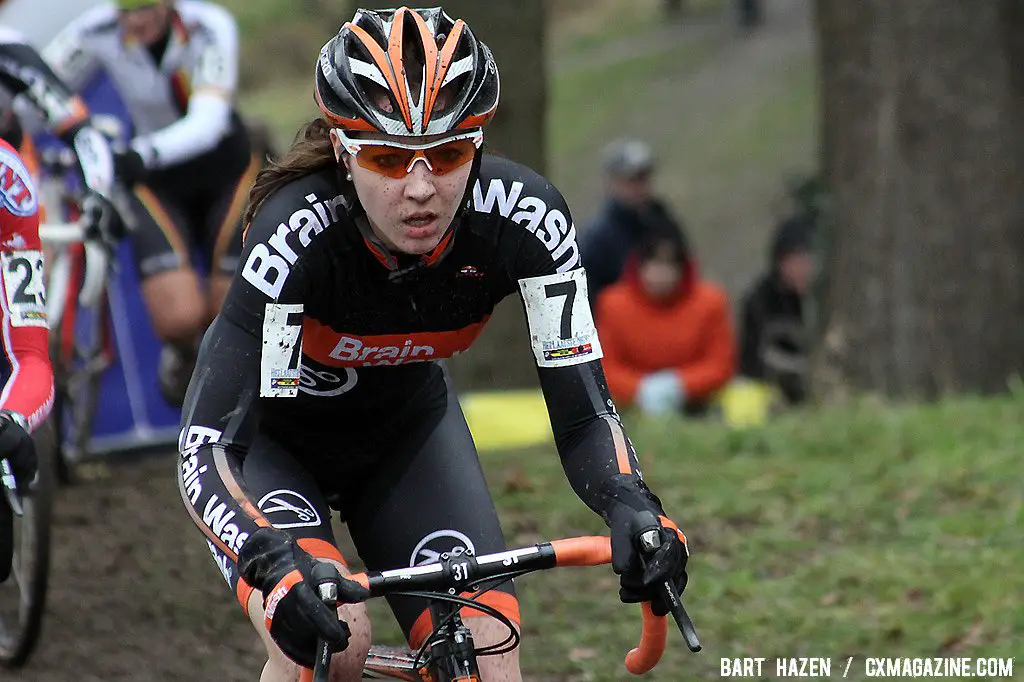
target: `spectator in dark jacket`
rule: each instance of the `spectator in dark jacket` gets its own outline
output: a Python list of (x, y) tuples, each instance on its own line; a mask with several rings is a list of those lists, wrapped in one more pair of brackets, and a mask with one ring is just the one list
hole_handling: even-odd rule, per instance
[(808, 217), (797, 215), (783, 221), (777, 228), (771, 250), (769, 271), (757, 281), (744, 297), (742, 307), (739, 375), (776, 385), (789, 403), (802, 402), (806, 394), (807, 344), (804, 309), (804, 299), (809, 289), (814, 267), (814, 257), (812, 251), (813, 224)]
[(654, 159), (650, 146), (640, 140), (623, 139), (612, 142), (605, 150), (604, 170), (608, 199), (599, 213), (581, 235), (580, 242), (583, 264), (587, 272), (589, 297), (593, 306), (600, 291), (620, 279), (627, 258), (634, 250), (643, 236), (650, 232), (667, 226), (682, 231), (681, 227), (662, 202), (652, 195), (651, 176), (654, 170)]

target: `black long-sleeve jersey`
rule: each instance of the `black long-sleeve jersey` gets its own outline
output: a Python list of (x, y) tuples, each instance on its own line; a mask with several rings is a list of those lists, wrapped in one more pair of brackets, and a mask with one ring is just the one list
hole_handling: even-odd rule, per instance
[[(382, 430), (400, 428), (403, 416), (417, 410), (417, 397), (443, 378), (436, 362), (470, 348), (498, 301), (518, 291), (526, 309), (531, 343), (560, 458), (572, 488), (587, 505), (608, 519), (617, 496), (608, 494), (609, 480), (639, 480), (635, 454), (615, 411), (602, 370), (600, 345), (593, 323), (572, 219), (563, 197), (544, 177), (507, 159), (484, 156), (468, 207), (442, 260), (426, 266), (416, 257), (408, 268), (385, 268), (383, 257), (363, 236), (343, 197), (335, 168), (304, 177), (278, 190), (264, 202), (245, 234), (241, 263), (220, 314), (205, 337), (186, 400), (180, 439), (179, 486), (189, 512), (214, 546), (232, 559), (254, 528), (269, 524), (245, 489), (237, 461), (258, 430), (293, 450), (297, 459), (311, 462), (338, 456), (339, 445), (379, 439)], [(388, 453), (369, 452), (360, 466)]]

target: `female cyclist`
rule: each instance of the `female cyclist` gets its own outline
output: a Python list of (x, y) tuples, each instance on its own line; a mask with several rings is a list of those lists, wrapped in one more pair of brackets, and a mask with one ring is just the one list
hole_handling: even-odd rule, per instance
[[(626, 602), (651, 599), (658, 580), (685, 586), (686, 541), (640, 478), (636, 458), (608, 395), (569, 210), (556, 188), (529, 168), (482, 153), (483, 127), (494, 115), (500, 93), (497, 68), (490, 52), (463, 21), (450, 19), (440, 8), (359, 11), (321, 51), (315, 70), (315, 97), (322, 115), (306, 125), (285, 157), (260, 175), (250, 193), (241, 263), (221, 311), (204, 339), (186, 399), (180, 442), (179, 486), (186, 508), (203, 533), (216, 562), (268, 648), (263, 680), (296, 680), (299, 664), (311, 667), (318, 635), (335, 645), (333, 679), (356, 680), (370, 641), (370, 626), (363, 605), (344, 606), (337, 617), (314, 596), (309, 569), (317, 559), (345, 566), (330, 528), (331, 508), (347, 523), (360, 556), (371, 570), (427, 563), (458, 545), (482, 553), (504, 550), (502, 533), (463, 414), (440, 361), (470, 347), (499, 300), (518, 291), (525, 305), (539, 375), (564, 470), (574, 490), (611, 528), (615, 569), (621, 576), (621, 596)], [(642, 510), (659, 516), (665, 543), (643, 573), (629, 521)], [(432, 630), (424, 601), (397, 597), (389, 604), (413, 646)], [(520, 680), (517, 652), (481, 661), (482, 680)], [(469, 619), (477, 644), (496, 643), (507, 634), (499, 623), (485, 617)], [(520, 622), (513, 586), (509, 585), (483, 600)], [(362, 587), (343, 580), (342, 598), (359, 598)]]

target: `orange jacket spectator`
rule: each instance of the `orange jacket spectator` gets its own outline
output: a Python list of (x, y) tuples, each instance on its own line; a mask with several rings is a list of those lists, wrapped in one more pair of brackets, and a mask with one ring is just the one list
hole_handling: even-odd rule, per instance
[(675, 402), (671, 407), (693, 409), (703, 405), (735, 374), (736, 349), (727, 296), (717, 285), (699, 279), (697, 268), (681, 234), (662, 232), (641, 244), (627, 266), (623, 279), (603, 291), (597, 300), (596, 321), (604, 354), (603, 365), (612, 396), (621, 407), (639, 402), (643, 411), (667, 411), (666, 409), (648, 410), (640, 393), (650, 394), (650, 379), (656, 375), (679, 385), (672, 391)]

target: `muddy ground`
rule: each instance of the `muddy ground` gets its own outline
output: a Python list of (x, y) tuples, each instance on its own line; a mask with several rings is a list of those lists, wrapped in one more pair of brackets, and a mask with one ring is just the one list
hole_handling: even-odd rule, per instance
[(0, 670), (0, 679), (16, 682), (86, 682), (202, 680), (250, 682), (259, 678), (263, 657), (261, 645), (215, 567), (200, 534), (183, 510), (174, 482), (176, 457), (170, 453), (99, 472), (102, 476), (59, 490), (53, 541), (54, 557), (50, 592), (41, 643), (27, 667), (19, 671)]

